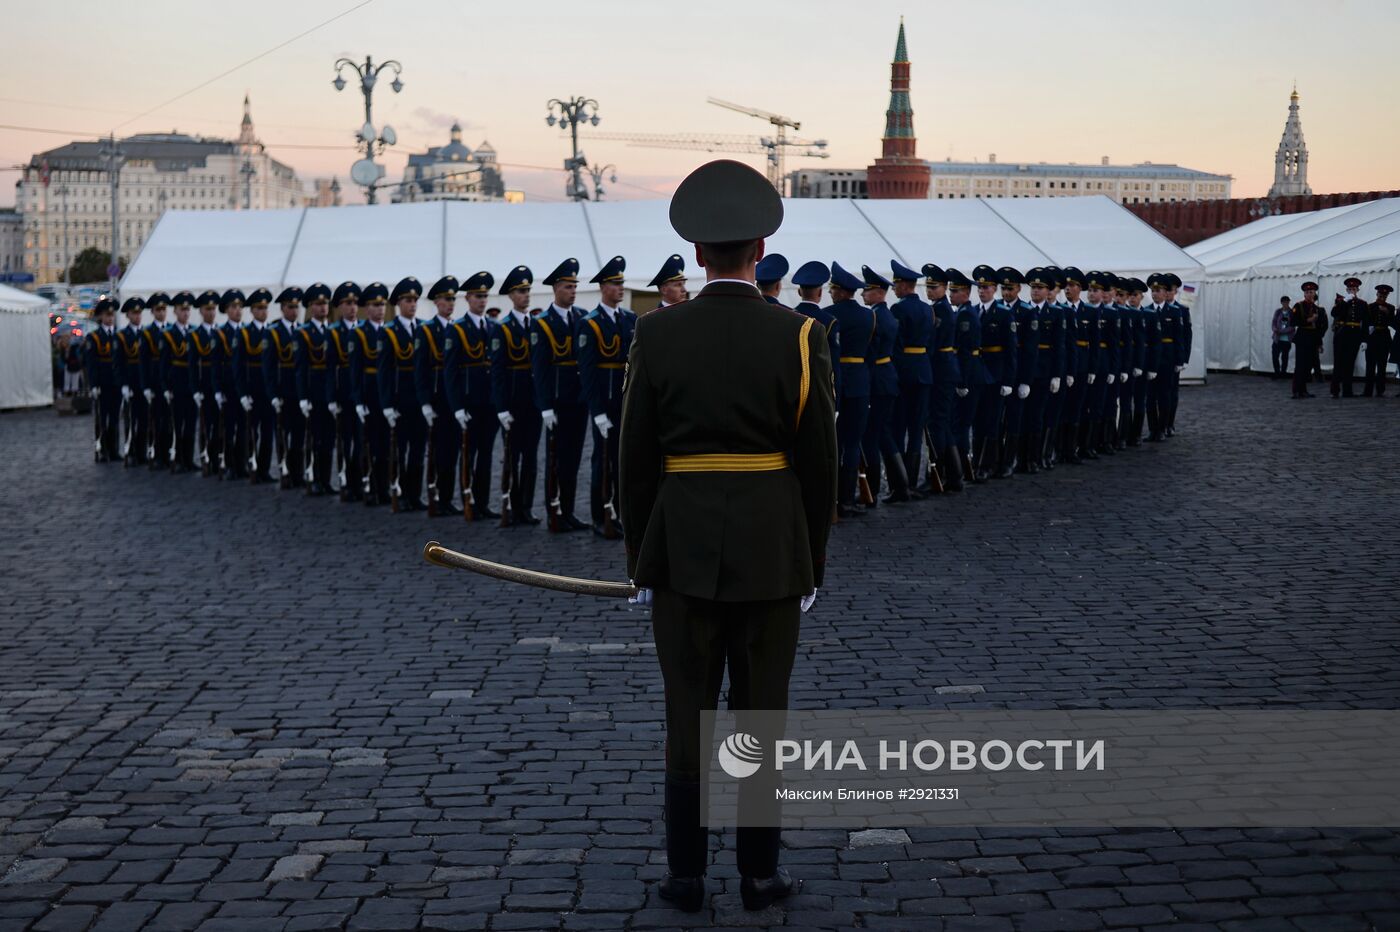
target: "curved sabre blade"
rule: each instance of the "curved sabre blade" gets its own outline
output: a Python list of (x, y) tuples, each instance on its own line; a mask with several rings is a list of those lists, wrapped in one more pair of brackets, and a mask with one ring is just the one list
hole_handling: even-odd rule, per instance
[(637, 587), (627, 583), (563, 576), (497, 563), (448, 549), (436, 541), (429, 541), (423, 548), (424, 559), (434, 565), (465, 570), (509, 582), (568, 593), (608, 598), (629, 598), (637, 592)]

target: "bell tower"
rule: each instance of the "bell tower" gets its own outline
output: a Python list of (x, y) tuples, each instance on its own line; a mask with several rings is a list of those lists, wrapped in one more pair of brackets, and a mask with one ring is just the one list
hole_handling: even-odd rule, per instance
[(894, 58), (891, 64), (890, 100), (886, 115), (886, 125), (882, 141), (882, 155), (867, 170), (867, 185), (870, 198), (909, 198), (923, 199), (928, 196), (930, 172), (926, 163), (917, 157), (910, 94), (910, 64), (903, 21), (901, 17)]
[(1304, 139), (1299, 114), (1299, 96), (1295, 85), (1290, 97), (1289, 112), (1275, 158), (1275, 175), (1273, 184), (1268, 193), (1268, 198), (1308, 195), (1313, 193), (1307, 182), (1308, 152)]

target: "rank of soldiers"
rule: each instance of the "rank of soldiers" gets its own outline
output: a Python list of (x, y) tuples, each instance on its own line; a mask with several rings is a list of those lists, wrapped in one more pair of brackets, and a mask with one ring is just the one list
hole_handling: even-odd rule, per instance
[[(119, 306), (127, 325), (114, 330), (115, 302), (103, 299), (84, 354), (93, 391), (96, 458), (305, 490), (305, 494), (509, 525), (539, 525), (534, 502), (543, 436), (545, 521), (552, 532), (591, 529), (610, 540), (622, 537), (617, 510), (618, 440), (625, 367), (637, 315), (622, 305), (625, 260), (618, 255), (589, 279), (602, 293), (594, 310), (576, 306), (580, 263), (568, 258), (542, 280), (554, 293), (547, 308), (530, 308), (534, 274), (524, 265), (511, 269), (495, 291), (510, 303), (502, 312), (486, 310), (496, 279), (484, 270), (460, 281), (446, 275), (425, 292), (418, 280), (284, 288), (275, 298), (268, 289), (130, 297)], [(1075, 268), (974, 268), (971, 274), (929, 263), (918, 272), (892, 260), (889, 276), (863, 265), (860, 277), (834, 263), (808, 261), (789, 276), (801, 299), (793, 310), (824, 326), (832, 356), (839, 454), (838, 515), (853, 518), (882, 501), (896, 503), (1102, 456), (1174, 435), (1181, 372), (1191, 353), (1190, 311), (1175, 300), (1180, 278), (1164, 272), (1142, 280)], [(662, 294), (662, 307), (685, 300), (684, 261), (673, 254), (649, 284)], [(758, 288), (775, 305), (790, 266), (782, 255), (769, 254), (757, 267)], [(586, 436), (593, 437), (588, 520), (578, 517), (577, 489)], [(424, 295), (436, 308), (430, 320), (416, 318)], [(499, 441), (501, 486), (491, 489)], [(455, 317), (458, 294), (464, 295), (468, 312)]]

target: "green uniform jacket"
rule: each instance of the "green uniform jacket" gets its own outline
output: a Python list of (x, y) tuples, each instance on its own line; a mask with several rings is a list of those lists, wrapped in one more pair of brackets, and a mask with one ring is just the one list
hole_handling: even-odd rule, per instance
[[(826, 544), (835, 505), (837, 457), (831, 362), (824, 328), (810, 325), (805, 332), (809, 386), (801, 416), (803, 327), (810, 319), (784, 307), (768, 304), (754, 287), (738, 282), (717, 282), (706, 286), (694, 299), (640, 317), (636, 326), (625, 380), (619, 456), (621, 516), (625, 531), (629, 575), (640, 587), (667, 588), (689, 596), (720, 601), (768, 600), (804, 595), (822, 583)], [(788, 468), (748, 472), (663, 472), (667, 455), (787, 453)]]

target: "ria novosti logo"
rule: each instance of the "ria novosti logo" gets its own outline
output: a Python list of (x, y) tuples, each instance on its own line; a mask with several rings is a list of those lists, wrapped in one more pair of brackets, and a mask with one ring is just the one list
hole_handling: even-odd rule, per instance
[(718, 751), (718, 760), (723, 771), (731, 777), (738, 779), (746, 778), (757, 772), (762, 762), (762, 746), (758, 739), (746, 733), (736, 732), (725, 739)]

